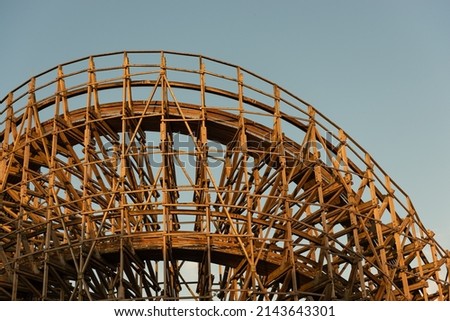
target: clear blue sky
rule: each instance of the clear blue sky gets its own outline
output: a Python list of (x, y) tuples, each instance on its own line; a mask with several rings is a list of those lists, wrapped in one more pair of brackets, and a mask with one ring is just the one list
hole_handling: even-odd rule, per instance
[(235, 0), (217, 1), (85, 1), (45, 1), (0, 0), (0, 93), (1, 97), (31, 76), (60, 63), (92, 54), (122, 50), (162, 49), (198, 53), (240, 65), (275, 82), (306, 100), (332, 119), (360, 143), (410, 196), (424, 224), (437, 233), (436, 238), (441, 244), (450, 249), (450, 1), (385, 0), (301, 1), (239, 1)]

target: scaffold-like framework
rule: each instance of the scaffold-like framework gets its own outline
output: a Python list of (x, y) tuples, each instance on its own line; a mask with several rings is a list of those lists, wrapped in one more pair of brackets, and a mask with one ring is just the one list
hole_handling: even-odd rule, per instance
[(334, 123), (309, 104), (273, 83), (241, 67), (199, 55), (156, 51), (127, 51), (91, 56), (63, 64), (39, 74), (12, 91), (1, 101), (0, 122), (0, 300), (406, 300), (449, 300), (450, 264), (449, 253), (435, 241), (434, 234), (423, 226), (408, 196), (390, 178), (361, 146)]

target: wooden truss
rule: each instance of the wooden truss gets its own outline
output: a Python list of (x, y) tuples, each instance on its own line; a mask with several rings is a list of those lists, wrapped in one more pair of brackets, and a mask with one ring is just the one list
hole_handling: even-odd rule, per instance
[(433, 239), (433, 233), (424, 227), (408, 197), (352, 138), (313, 107), (276, 85), (242, 68), (210, 58), (183, 53), (146, 51), (113, 53), (88, 57), (57, 66), (33, 78), (13, 91), (1, 102), (0, 129), (0, 300), (115, 300), (119, 299), (182, 300), (449, 300), (449, 254)]

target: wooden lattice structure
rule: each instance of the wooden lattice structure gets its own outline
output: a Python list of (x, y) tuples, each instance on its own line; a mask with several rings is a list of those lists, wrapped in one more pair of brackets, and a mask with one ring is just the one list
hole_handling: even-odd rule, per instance
[(170, 300), (186, 299), (207, 300), (449, 300), (449, 254), (433, 239), (433, 233), (424, 227), (408, 197), (352, 138), (313, 107), (280, 87), (240, 67), (198, 55), (158, 51), (134, 52), (130, 51), (92, 56), (57, 66), (31, 79), (8, 94), (0, 104), (0, 300), (102, 300), (131, 299)]

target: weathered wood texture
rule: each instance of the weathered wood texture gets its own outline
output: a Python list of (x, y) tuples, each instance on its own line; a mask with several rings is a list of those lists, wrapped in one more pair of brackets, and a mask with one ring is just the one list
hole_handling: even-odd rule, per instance
[(206, 57), (182, 53), (149, 52), (122, 52), (93, 56), (64, 64), (38, 75), (13, 91), (0, 104), (0, 299), (7, 300), (193, 299), (206, 300), (449, 300), (449, 254), (433, 239), (433, 233), (423, 226), (409, 198), (353, 139), (313, 107), (276, 85), (242, 68)]

